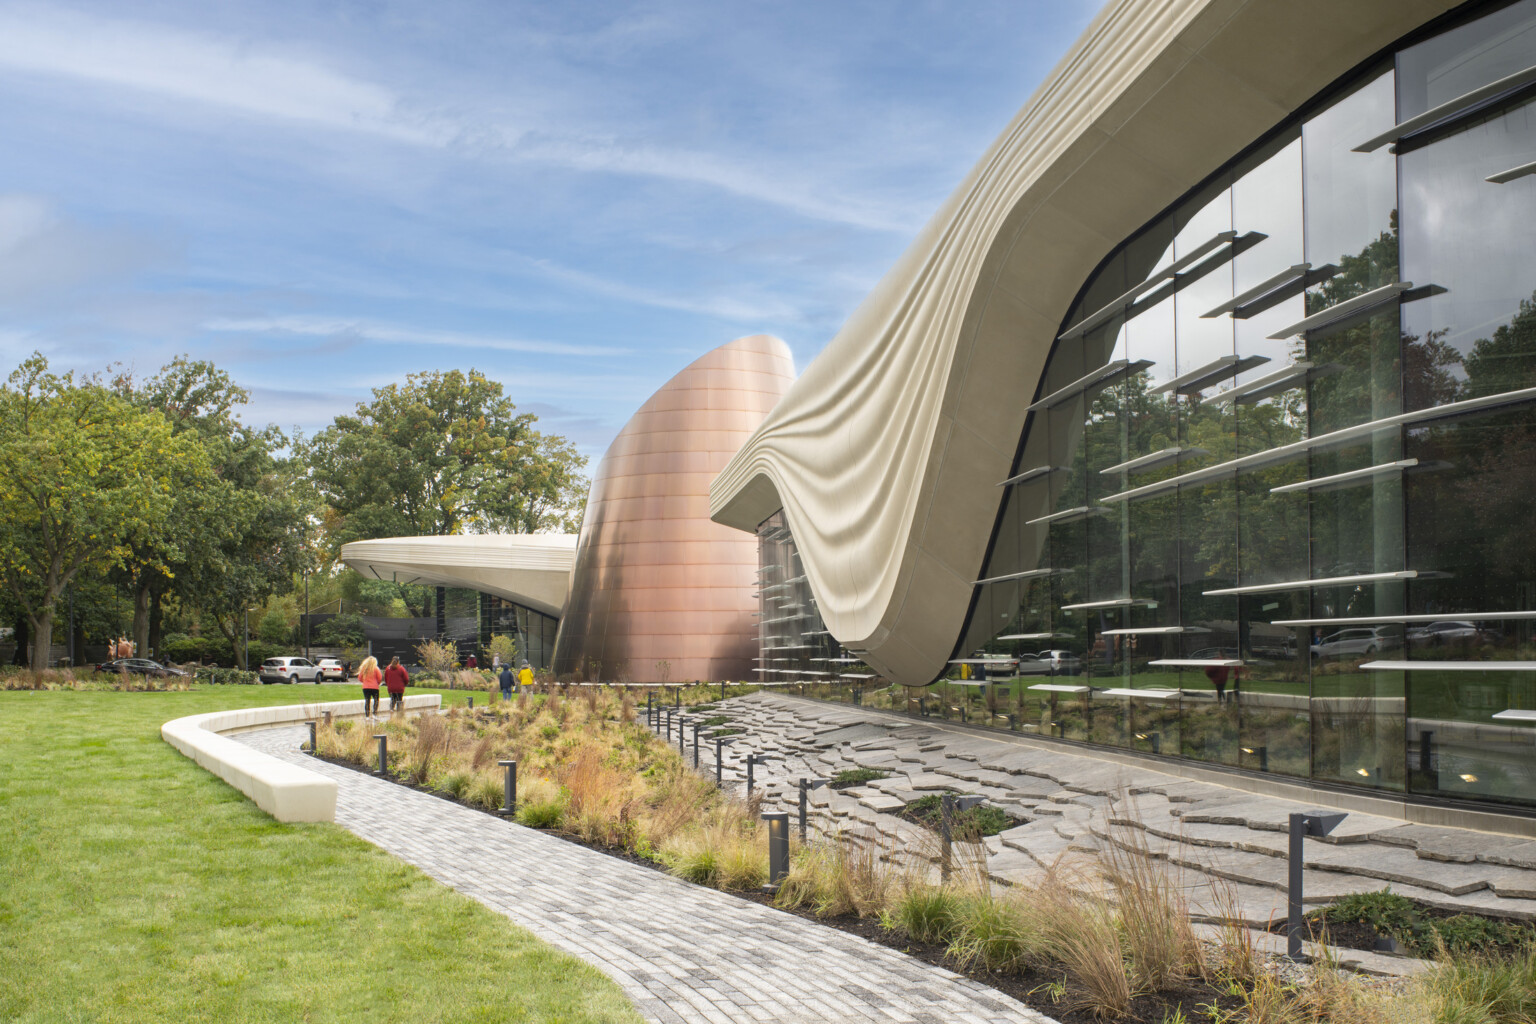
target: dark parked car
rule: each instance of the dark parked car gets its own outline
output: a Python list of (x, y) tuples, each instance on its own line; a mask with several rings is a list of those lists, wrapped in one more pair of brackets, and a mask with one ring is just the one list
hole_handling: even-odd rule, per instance
[(96, 671), (115, 674), (123, 672), (133, 675), (142, 675), (148, 677), (185, 677), (189, 674), (183, 670), (162, 665), (150, 659), (127, 658), (101, 663), (96, 666)]

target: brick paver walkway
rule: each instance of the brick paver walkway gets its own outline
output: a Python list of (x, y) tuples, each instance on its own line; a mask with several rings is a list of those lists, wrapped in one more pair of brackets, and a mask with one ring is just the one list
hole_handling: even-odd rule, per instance
[(296, 749), (306, 731), (290, 727), (232, 737), (337, 780), (340, 787), (336, 822), (614, 977), (645, 1018), (663, 1024), (770, 1024), (774, 1022), (911, 1022), (921, 1024), (1028, 1022), (1052, 1024), (1051, 1020), (984, 986), (844, 932), (680, 880), (437, 798), (307, 757)]

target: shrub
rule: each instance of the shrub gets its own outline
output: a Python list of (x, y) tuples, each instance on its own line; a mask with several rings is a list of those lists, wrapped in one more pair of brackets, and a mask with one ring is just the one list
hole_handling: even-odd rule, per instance
[(424, 641), (416, 646), (416, 652), (421, 665), (429, 672), (441, 678), (453, 669), (457, 663), (457, 648), (451, 641)]
[(457, 799), (462, 799), (469, 793), (474, 782), (474, 776), (471, 772), (457, 771), (452, 771), (445, 774), (437, 784), (437, 789), (442, 792)]
[[(1014, 823), (1013, 819), (1000, 809), (986, 804), (982, 804), (966, 810), (954, 812), (951, 816), (952, 835), (974, 837), (995, 835), (1011, 827)], [(941, 794), (933, 794), (918, 799), (907, 804), (903, 812), (912, 820), (934, 831), (940, 831), (942, 824)]]
[(952, 889), (925, 885), (914, 885), (905, 890), (896, 900), (887, 915), (886, 924), (919, 942), (934, 943), (948, 943), (955, 937), (959, 914), (958, 897)]
[(832, 787), (840, 789), (862, 785), (868, 782), (889, 777), (887, 772), (862, 767), (841, 771), (835, 775), (831, 783)]
[(955, 906), (954, 934), (950, 942), (949, 951), (961, 964), (968, 967), (979, 964), (989, 970), (1011, 972), (1021, 970), (1030, 959), (1039, 957), (1040, 937), (1032, 930), (1028, 914), (1017, 902), (992, 896), (989, 892), (980, 892), (958, 900)]

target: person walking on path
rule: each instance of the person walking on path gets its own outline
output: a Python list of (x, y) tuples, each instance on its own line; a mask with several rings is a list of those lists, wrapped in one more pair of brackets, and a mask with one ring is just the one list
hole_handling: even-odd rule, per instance
[(499, 654), (493, 654), (492, 671), (495, 674), (499, 675), (502, 667), (501, 660)]
[(358, 671), (358, 678), (362, 688), (365, 707), (365, 717), (372, 717), (377, 713), (379, 702), (379, 687), (385, 675), (379, 670), (376, 658), (369, 656), (361, 664)]
[(390, 695), (390, 711), (403, 710), (403, 703), (404, 691), (409, 682), (409, 675), (397, 656), (392, 659), (390, 664), (384, 673), (384, 680)]
[(509, 666), (503, 666), (499, 674), (498, 679), (502, 700), (506, 701), (511, 699), (512, 692), (512, 688), (515, 682), (515, 678)]
[(529, 688), (533, 685), (534, 679), (534, 674), (527, 660), (524, 660), (518, 674), (519, 692), (525, 692), (525, 688)]

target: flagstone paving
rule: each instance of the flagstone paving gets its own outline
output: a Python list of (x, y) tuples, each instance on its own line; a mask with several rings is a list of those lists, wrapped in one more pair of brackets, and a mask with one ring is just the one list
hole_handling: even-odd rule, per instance
[[(1260, 926), (1285, 914), (1289, 814), (1307, 806), (1114, 762), (1042, 742), (999, 737), (862, 709), (763, 692), (718, 703), (716, 712), (744, 731), (725, 749), (721, 776), (727, 786), (743, 787), (745, 757), (760, 753), (770, 760), (753, 768), (765, 810), (798, 813), (798, 780), (865, 766), (890, 773), (887, 777), (853, 789), (812, 791), (810, 828), (876, 846), (891, 860), (934, 857), (933, 840), (890, 812), (920, 796), (943, 791), (976, 795), (1026, 822), (986, 841), (986, 870), (997, 883), (1025, 883), (1059, 859), (1087, 861), (1106, 844), (1140, 845), (1178, 867), (1196, 915), (1215, 918), (1231, 906), (1245, 922)], [(1384, 888), (1448, 909), (1536, 920), (1536, 841), (1352, 812), (1330, 837), (1306, 842), (1304, 888), (1308, 903)], [(704, 767), (715, 767), (712, 746)]]
[(896, 1024), (1054, 1024), (1048, 1018), (985, 986), (844, 932), (681, 880), (390, 782), (308, 757), (298, 751), (307, 730), (291, 727), (243, 734), (232, 738), (338, 781), (337, 823), (606, 972), (621, 986), (647, 1020), (663, 1024), (822, 1024), (827, 1021)]

